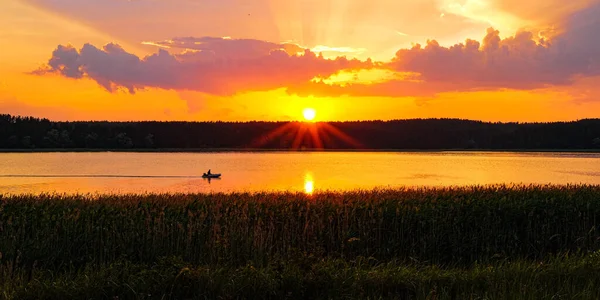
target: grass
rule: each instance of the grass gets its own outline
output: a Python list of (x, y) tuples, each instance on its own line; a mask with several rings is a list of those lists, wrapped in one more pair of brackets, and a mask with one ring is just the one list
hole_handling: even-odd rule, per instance
[(552, 259), (539, 263), (523, 261), (493, 265), (476, 265), (467, 269), (454, 268), (444, 269), (434, 266), (407, 265), (395, 262), (377, 264), (368, 259), (346, 260), (319, 260), (304, 264), (286, 261), (261, 267), (248, 265), (235, 268), (214, 266), (194, 266), (178, 260), (161, 260), (153, 264), (134, 264), (126, 261), (114, 263), (103, 268), (89, 268), (75, 272), (60, 274), (41, 272), (34, 274), (34, 280), (14, 279), (5, 285), (0, 297), (8, 299), (115, 299), (167, 299), (340, 299), (598, 299), (600, 295), (600, 255), (592, 254), (584, 257)]
[[(400, 296), (434, 299), (448, 297), (483, 299), (521, 295), (525, 298), (564, 297), (597, 298), (600, 278), (600, 231), (600, 186), (502, 186), (358, 191), (341, 193), (327, 192), (310, 195), (293, 193), (98, 195), (29, 195), (0, 197), (0, 272), (5, 298), (94, 298), (121, 294), (131, 298), (153, 298), (149, 294), (181, 299), (189, 296), (235, 298), (242, 296), (262, 298), (305, 298), (354, 297), (358, 298)], [(175, 286), (175, 294), (168, 291), (168, 285)]]

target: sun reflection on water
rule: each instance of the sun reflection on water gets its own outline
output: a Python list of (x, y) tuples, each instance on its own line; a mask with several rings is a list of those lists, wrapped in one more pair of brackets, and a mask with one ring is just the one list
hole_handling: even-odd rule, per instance
[(310, 173), (306, 173), (305, 175), (304, 182), (304, 191), (305, 193), (310, 195), (311, 194), (314, 192), (314, 181), (311, 174)]

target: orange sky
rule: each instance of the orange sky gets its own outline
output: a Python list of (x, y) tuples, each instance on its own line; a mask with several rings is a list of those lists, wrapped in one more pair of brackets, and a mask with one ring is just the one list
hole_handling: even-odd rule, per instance
[(219, 0), (182, 0), (164, 1), (142, 0), (2, 0), (0, 9), (0, 113), (38, 116), (58, 120), (298, 120), (304, 107), (315, 107), (319, 121), (445, 117), (498, 121), (550, 121), (600, 117), (600, 41), (597, 37), (600, 27), (600, 0), (402, 0)]

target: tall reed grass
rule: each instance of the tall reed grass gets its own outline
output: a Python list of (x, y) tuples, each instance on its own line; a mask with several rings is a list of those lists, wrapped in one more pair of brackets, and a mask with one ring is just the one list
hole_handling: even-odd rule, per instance
[(9, 273), (43, 269), (78, 269), (90, 265), (105, 265), (124, 259), (131, 262), (154, 262), (163, 257), (180, 257), (186, 262), (194, 264), (241, 266), (250, 262), (258, 266), (267, 264), (273, 260), (292, 260), (300, 256), (347, 259), (370, 257), (381, 262), (393, 260), (452, 266), (469, 265), (475, 262), (522, 259), (538, 259), (561, 253), (583, 254), (600, 250), (600, 186), (500, 186), (455, 188), (409, 189), (318, 193), (311, 195), (296, 193), (170, 194), (126, 195), (32, 195), (0, 197), (0, 267)]
[(88, 267), (83, 270), (65, 273), (35, 272), (33, 281), (17, 278), (7, 281), (0, 277), (0, 299), (161, 299), (372, 299), (561, 299), (594, 300), (600, 298), (600, 255), (595, 253), (581, 257), (559, 257), (536, 262), (521, 261), (491, 265), (475, 265), (469, 268), (453, 268), (445, 269), (434, 266), (420, 266), (395, 262), (375, 264), (370, 259), (359, 259), (352, 261), (337, 259), (316, 260), (306, 265), (290, 262), (275, 263), (261, 267), (247, 265), (238, 267), (200, 266), (191, 265), (179, 260), (167, 259), (151, 264), (136, 264), (125, 261), (116, 262), (108, 266), (97, 268)]

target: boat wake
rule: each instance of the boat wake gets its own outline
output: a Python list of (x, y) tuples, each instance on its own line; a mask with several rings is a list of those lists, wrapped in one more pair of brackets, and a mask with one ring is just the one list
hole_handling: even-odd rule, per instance
[(11, 174), (7, 175), (0, 175), (0, 178), (202, 178), (202, 176), (176, 175), (122, 175), (100, 174), (93, 174), (71, 175), (67, 174), (53, 175), (54, 174), (46, 175), (37, 175), (15, 174)]

